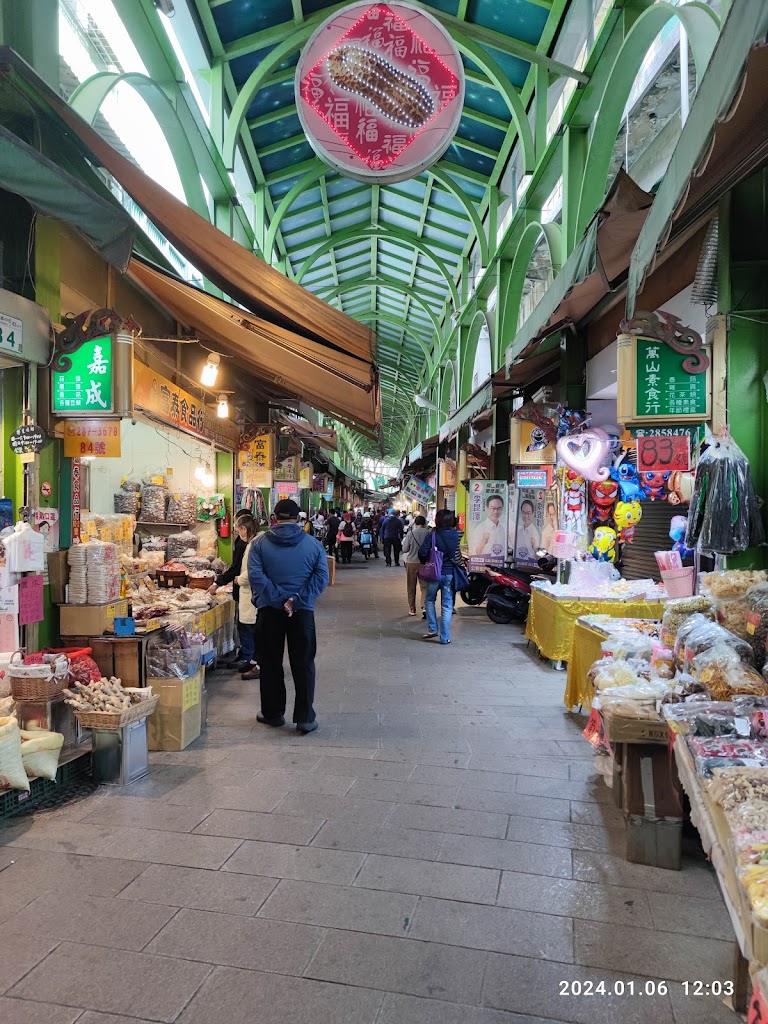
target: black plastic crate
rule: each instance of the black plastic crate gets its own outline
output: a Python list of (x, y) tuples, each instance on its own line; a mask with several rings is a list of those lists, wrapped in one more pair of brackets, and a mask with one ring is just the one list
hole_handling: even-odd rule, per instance
[(32, 810), (57, 805), (75, 797), (92, 791), (96, 786), (92, 781), (91, 752), (86, 752), (82, 756), (60, 765), (55, 780), (37, 779), (30, 780), (30, 792), (26, 793), (18, 790), (5, 790), (0, 793), (0, 820)]

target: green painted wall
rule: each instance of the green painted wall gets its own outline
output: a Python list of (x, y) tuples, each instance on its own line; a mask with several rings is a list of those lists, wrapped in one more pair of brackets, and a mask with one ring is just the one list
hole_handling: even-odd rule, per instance
[(217, 550), (219, 557), (230, 565), (232, 558), (232, 535), (234, 515), (233, 471), (234, 464), (233, 455), (227, 452), (216, 452), (216, 464), (217, 486), (218, 491), (224, 495), (228, 512), (230, 516), (230, 538), (218, 538)]
[[(730, 313), (727, 356), (728, 419), (732, 435), (748, 458), (757, 493), (765, 500), (768, 496), (768, 465), (766, 461), (766, 442), (768, 427), (768, 405), (763, 377), (768, 371), (768, 198), (768, 172), (761, 171), (731, 192), (728, 203), (721, 207), (721, 232), (724, 236), (721, 252), (721, 270), (720, 289), (720, 311)], [(767, 549), (753, 550), (729, 559), (729, 566), (765, 567), (768, 563)]]

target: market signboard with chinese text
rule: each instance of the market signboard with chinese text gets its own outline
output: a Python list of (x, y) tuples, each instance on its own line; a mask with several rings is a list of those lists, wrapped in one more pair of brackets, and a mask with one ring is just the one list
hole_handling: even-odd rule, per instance
[(618, 339), (618, 418), (620, 422), (673, 423), (701, 423), (709, 418), (711, 411), (711, 369), (696, 373), (687, 372), (684, 368), (687, 356), (659, 340), (631, 335), (620, 335)]
[(196, 398), (169, 380), (156, 373), (143, 363), (134, 362), (134, 400), (137, 407), (175, 426), (201, 437), (205, 436), (205, 404), (203, 399)]
[(64, 423), (64, 456), (69, 457), (121, 457), (121, 425), (119, 420), (79, 420)]
[(411, 477), (403, 488), (403, 494), (420, 505), (425, 507), (435, 500), (435, 489), (425, 480), (418, 477)]
[(369, 181), (401, 181), (415, 176), (437, 161), (449, 145), (459, 125), (464, 101), (464, 68), (450, 35), (431, 14), (398, 0), (386, 3), (370, 2), (354, 3), (333, 14), (315, 30), (301, 54), (295, 77), (296, 107), (308, 140), (319, 156), (346, 176)]
[(65, 356), (71, 365), (66, 371), (52, 371), (52, 411), (62, 416), (85, 416), (96, 417), (114, 414), (113, 381), (113, 335), (107, 335), (86, 342), (73, 352)]
[(273, 457), (272, 453), (273, 435), (270, 431), (264, 430), (253, 435), (241, 445), (238, 456), (238, 467), (240, 471), (241, 481), (244, 486), (253, 488), (264, 487), (271, 487), (273, 482)]

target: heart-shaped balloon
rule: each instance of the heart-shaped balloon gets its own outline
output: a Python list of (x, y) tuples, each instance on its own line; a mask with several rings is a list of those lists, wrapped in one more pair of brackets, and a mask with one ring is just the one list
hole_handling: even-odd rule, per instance
[(605, 464), (609, 459), (611, 440), (607, 433), (600, 428), (592, 428), (577, 434), (560, 438), (557, 443), (558, 457), (570, 468), (576, 471), (588, 481), (605, 481), (611, 472)]

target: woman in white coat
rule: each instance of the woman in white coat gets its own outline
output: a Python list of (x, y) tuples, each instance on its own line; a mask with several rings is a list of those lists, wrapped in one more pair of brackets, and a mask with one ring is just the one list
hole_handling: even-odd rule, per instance
[(240, 517), (236, 527), (241, 538), (246, 544), (242, 562), (242, 570), (236, 581), (239, 587), (239, 601), (238, 608), (240, 641), (243, 661), (246, 665), (240, 675), (245, 680), (259, 679), (260, 668), (256, 658), (256, 630), (257, 610), (253, 602), (248, 573), (248, 557), (250, 549), (257, 532), (257, 525), (253, 516)]

